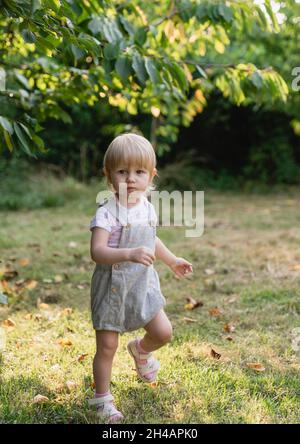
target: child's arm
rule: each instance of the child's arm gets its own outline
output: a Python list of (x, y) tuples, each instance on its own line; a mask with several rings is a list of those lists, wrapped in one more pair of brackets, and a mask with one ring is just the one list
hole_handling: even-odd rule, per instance
[(152, 251), (146, 247), (130, 248), (113, 248), (107, 246), (110, 233), (103, 228), (95, 227), (92, 231), (90, 251), (91, 257), (93, 261), (97, 263), (108, 264), (114, 264), (120, 262), (127, 261), (138, 262), (148, 266), (152, 264), (155, 258), (155, 257)]
[(182, 278), (193, 272), (192, 264), (182, 258), (175, 256), (163, 243), (156, 235), (155, 254), (156, 258), (161, 260), (175, 273), (177, 277)]

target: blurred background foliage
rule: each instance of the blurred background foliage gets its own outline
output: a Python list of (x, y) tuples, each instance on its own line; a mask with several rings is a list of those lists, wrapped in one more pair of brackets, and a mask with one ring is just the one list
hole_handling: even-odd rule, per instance
[(267, 190), (279, 185), (299, 185), (300, 149), (300, 101), (294, 69), (298, 63), (300, 4), (294, 0), (280, 1), (233, 1), (171, 0), (164, 2), (126, 1), (62, 0), (0, 1), (0, 209), (35, 208), (60, 205), (77, 196), (76, 186), (83, 187), (100, 179), (103, 155), (112, 138), (124, 131), (138, 132), (151, 140), (157, 152), (159, 169), (158, 188), (188, 190), (215, 188), (222, 190)]

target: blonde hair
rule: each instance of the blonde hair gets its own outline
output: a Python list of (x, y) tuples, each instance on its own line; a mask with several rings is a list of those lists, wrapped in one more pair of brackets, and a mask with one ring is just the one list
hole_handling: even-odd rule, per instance
[[(142, 136), (132, 133), (125, 133), (116, 137), (110, 144), (104, 156), (103, 163), (103, 167), (108, 175), (107, 178), (107, 185), (113, 191), (113, 187), (109, 179), (110, 172), (117, 169), (121, 165), (125, 167), (131, 166), (135, 166), (139, 168), (145, 168), (151, 174), (156, 166), (156, 157), (154, 149), (150, 142)], [(145, 194), (149, 195), (151, 191), (155, 189), (155, 185), (153, 185), (151, 180), (151, 184), (147, 188)]]

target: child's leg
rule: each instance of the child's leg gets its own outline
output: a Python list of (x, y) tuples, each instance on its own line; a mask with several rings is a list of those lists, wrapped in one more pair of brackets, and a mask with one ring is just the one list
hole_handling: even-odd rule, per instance
[[(159, 366), (159, 362), (153, 358), (148, 361), (149, 353), (161, 347), (171, 340), (172, 334), (172, 328), (171, 324), (163, 310), (160, 311), (144, 328), (146, 333), (142, 340), (138, 339), (129, 342), (128, 346), (130, 354), (134, 357), (136, 365), (136, 369), (141, 379), (147, 382), (154, 382)], [(147, 365), (149, 368), (148, 372), (146, 369)], [(143, 359), (143, 355), (145, 355), (145, 359)]]
[(172, 335), (172, 326), (170, 322), (162, 308), (158, 313), (144, 328), (146, 331), (146, 333), (139, 343), (139, 346), (143, 349), (146, 354), (157, 349), (161, 347), (167, 343), (171, 341)]
[(112, 366), (113, 359), (118, 346), (118, 341), (119, 333), (114, 331), (110, 331), (98, 330), (96, 333), (96, 340), (97, 350), (94, 358), (93, 365), (93, 370), (94, 378), (96, 389), (96, 393), (100, 394), (104, 394), (110, 390), (110, 385)]

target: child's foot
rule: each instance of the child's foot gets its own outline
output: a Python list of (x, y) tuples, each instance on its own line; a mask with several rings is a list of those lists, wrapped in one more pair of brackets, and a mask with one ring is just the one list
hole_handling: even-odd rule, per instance
[(141, 338), (138, 338), (131, 341), (127, 344), (127, 348), (131, 356), (134, 358), (136, 370), (138, 375), (144, 382), (150, 382), (148, 383), (155, 382), (158, 369), (160, 368), (160, 364), (158, 360), (154, 358), (151, 352), (147, 353), (142, 349), (139, 343)]
[(108, 394), (100, 397), (96, 397), (96, 395), (94, 398), (89, 400), (89, 405), (96, 405), (97, 411), (97, 416), (102, 419), (109, 423), (117, 423), (123, 420), (125, 418), (124, 417), (121, 412), (117, 410), (113, 402), (113, 397), (110, 393)]

